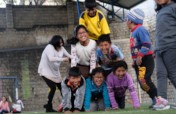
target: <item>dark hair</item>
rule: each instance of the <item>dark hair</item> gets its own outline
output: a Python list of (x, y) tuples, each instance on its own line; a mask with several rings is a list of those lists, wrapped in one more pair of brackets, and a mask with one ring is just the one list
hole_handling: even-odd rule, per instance
[(87, 28), (83, 25), (78, 25), (74, 28), (73, 35), (74, 33), (74, 37), (72, 37), (72, 38), (67, 40), (67, 43), (70, 44), (74, 44), (75, 45), (78, 41), (79, 43), (79, 39), (76, 38), (79, 30), (82, 28), (85, 29), (86, 32), (88, 32)]
[(96, 73), (102, 73), (105, 78), (105, 70), (102, 68), (100, 67), (96, 67), (98, 68), (93, 69), (91, 74), (91, 78), (93, 78)]
[(123, 60), (122, 60), (115, 62), (115, 63), (113, 67), (113, 72), (115, 72), (119, 67), (123, 67), (125, 70), (129, 70), (128, 69), (127, 63)]
[(51, 40), (50, 39), (49, 44), (53, 45), (55, 49), (62, 47), (61, 46), (60, 40), (63, 44), (64, 47), (64, 42), (63, 38), (59, 35), (54, 35), (56, 36), (53, 36)]
[(70, 76), (77, 77), (81, 76), (81, 73), (79, 67), (71, 67), (69, 71), (69, 78)]
[(107, 42), (111, 44), (111, 42), (110, 35), (108, 34), (102, 34), (100, 37), (99, 35), (98, 42), (97, 41), (98, 45), (102, 42)]
[[(156, 3), (156, 6), (155, 11), (158, 12), (161, 8), (162, 10), (162, 5), (160, 5)], [(170, 0), (172, 1), (176, 3), (176, 0)]]
[(95, 0), (85, 0), (84, 4), (86, 8), (91, 9), (92, 9), (97, 6), (97, 4)]
[(2, 99), (3, 97), (7, 100), (6, 101), (8, 100), (6, 96), (3, 96)]

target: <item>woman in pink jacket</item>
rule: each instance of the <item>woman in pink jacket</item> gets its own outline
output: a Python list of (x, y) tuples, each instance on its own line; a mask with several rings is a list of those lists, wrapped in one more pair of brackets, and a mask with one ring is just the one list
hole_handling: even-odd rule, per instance
[(0, 102), (0, 114), (7, 113), (11, 112), (10, 111), (9, 105), (6, 97), (4, 96), (3, 96), (1, 101)]

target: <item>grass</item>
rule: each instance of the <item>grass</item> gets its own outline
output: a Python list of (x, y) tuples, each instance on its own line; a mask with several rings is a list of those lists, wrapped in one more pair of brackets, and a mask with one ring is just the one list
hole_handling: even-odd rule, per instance
[[(157, 111), (150, 109), (149, 110), (147, 106), (142, 106), (141, 108), (137, 109), (133, 109), (129, 107), (125, 108), (127, 109), (122, 110), (104, 111), (90, 112), (82, 112), (78, 114), (176, 114), (176, 109), (172, 109), (161, 111)], [(52, 113), (38, 112), (24, 112), (20, 114), (58, 114), (56, 113)], [(63, 114), (65, 113), (61, 113), (59, 114)]]

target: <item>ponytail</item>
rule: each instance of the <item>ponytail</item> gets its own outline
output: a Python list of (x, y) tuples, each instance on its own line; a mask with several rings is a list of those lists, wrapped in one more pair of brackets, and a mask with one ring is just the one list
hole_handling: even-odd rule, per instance
[(71, 37), (73, 38), (67, 40), (68, 45), (69, 44), (74, 45), (78, 42), (80, 41), (75, 37)]

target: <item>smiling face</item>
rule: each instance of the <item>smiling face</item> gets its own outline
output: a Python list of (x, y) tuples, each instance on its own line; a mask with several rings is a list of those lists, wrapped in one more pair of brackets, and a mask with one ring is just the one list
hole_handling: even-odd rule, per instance
[(160, 5), (165, 5), (171, 2), (173, 0), (155, 0), (156, 3)]
[(74, 87), (78, 87), (80, 84), (81, 80), (81, 76), (76, 77), (72, 76), (69, 77), (69, 81)]
[(115, 74), (119, 79), (123, 79), (123, 77), (124, 77), (126, 73), (126, 69), (123, 67), (119, 67), (115, 70)]
[(98, 72), (93, 76), (93, 81), (97, 87), (100, 87), (104, 80), (104, 77), (102, 73)]
[(80, 42), (84, 42), (87, 41), (88, 37), (88, 33), (87, 32), (84, 28), (80, 28), (77, 33), (77, 38), (78, 38)]
[(105, 41), (104, 42), (100, 42), (99, 44), (99, 48), (100, 48), (103, 54), (108, 54), (109, 50), (111, 46), (111, 44), (109, 42)]
[(96, 10), (97, 12), (96, 8), (92, 8), (90, 9), (88, 8), (86, 9), (88, 14), (90, 17), (94, 17), (96, 14)]

